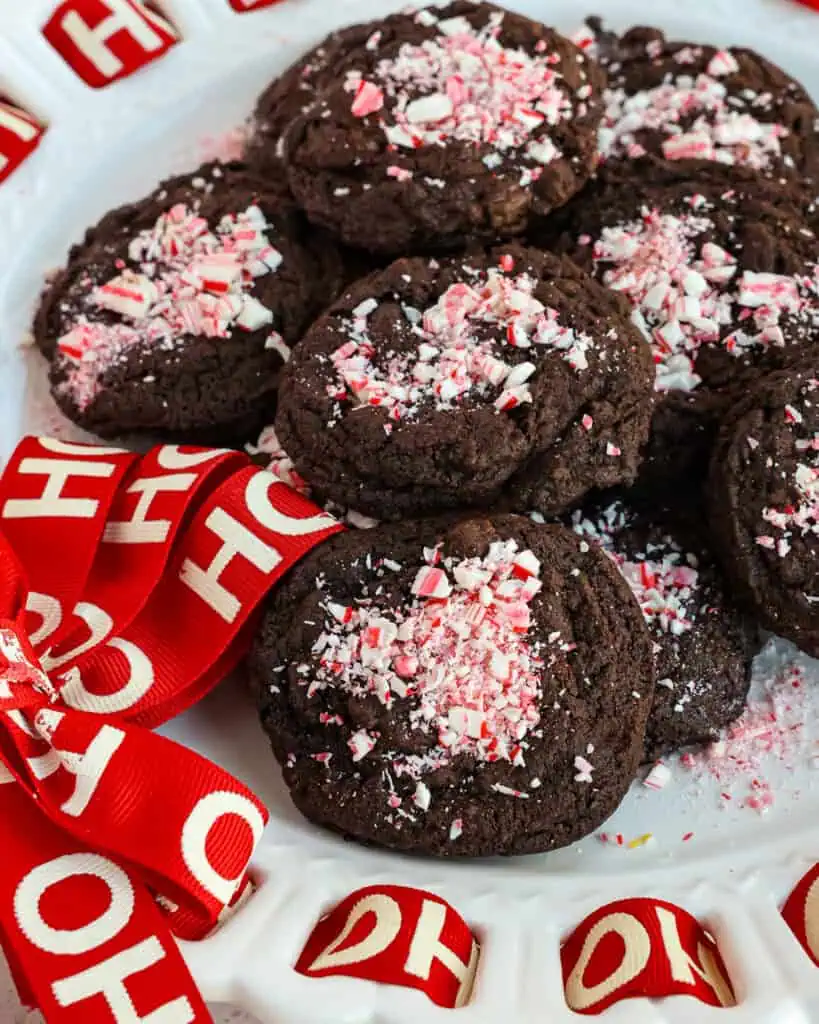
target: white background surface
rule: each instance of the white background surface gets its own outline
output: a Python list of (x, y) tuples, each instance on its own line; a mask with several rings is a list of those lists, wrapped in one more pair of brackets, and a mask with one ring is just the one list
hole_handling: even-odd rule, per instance
[[(263, 884), (257, 897), (213, 940), (185, 950), (195, 975), (206, 996), (252, 1009), (268, 1024), (442, 1024), (452, 1018), (417, 994), (339, 978), (318, 982), (297, 977), (290, 968), (320, 911), (358, 886), (380, 881), (421, 885), (449, 899), (484, 935), (484, 954), (475, 1003), (457, 1017), (464, 1024), (576, 1020), (562, 1001), (557, 954), (560, 936), (601, 903), (624, 895), (652, 895), (678, 902), (705, 918), (717, 934), (742, 1004), (728, 1020), (819, 1024), (819, 973), (802, 957), (777, 914), (777, 905), (819, 852), (819, 772), (812, 768), (819, 697), (798, 708), (803, 739), (787, 760), (764, 758), (759, 770), (777, 791), (776, 805), (764, 816), (720, 799), (721, 781), (675, 770), (673, 784), (660, 794), (636, 787), (607, 829), (631, 837), (651, 831), (655, 841), (635, 851), (613, 849), (592, 838), (546, 857), (466, 865), (436, 864), (354, 848), (310, 828), (291, 807), (244, 693), (228, 685), (168, 728), (170, 734), (213, 758), (247, 782), (271, 807), (272, 820), (256, 862)], [(0, 457), (23, 430), (67, 431), (43, 391), (44, 372), (38, 358), (19, 354), (44, 273), (63, 259), (68, 245), (107, 208), (148, 191), (165, 173), (192, 167), (210, 152), (208, 139), (242, 120), (256, 94), (289, 60), (331, 28), (399, 8), (403, 0), (289, 0), (269, 10), (235, 17), (224, 0), (163, 0), (185, 35), (185, 44), (132, 78), (100, 93), (85, 89), (36, 34), (56, 0), (0, 0), (0, 86), (52, 123), (42, 149), (0, 191)], [(603, 13), (615, 28), (648, 21), (691, 40), (755, 46), (800, 78), (819, 96), (819, 15), (786, 0), (588, 0), (506, 0), (507, 4), (570, 31), (588, 13)], [(632, 1002), (606, 1013), (605, 1022), (702, 1024), (723, 1014), (684, 998), (659, 1006)], [(0, 972), (0, 1024), (31, 1024), (16, 1004)], [(791, 655), (778, 651), (759, 669), (758, 687), (770, 678), (772, 665)], [(226, 1012), (217, 1022), (249, 1020)], [(684, 845), (680, 836), (690, 830), (696, 837)]]

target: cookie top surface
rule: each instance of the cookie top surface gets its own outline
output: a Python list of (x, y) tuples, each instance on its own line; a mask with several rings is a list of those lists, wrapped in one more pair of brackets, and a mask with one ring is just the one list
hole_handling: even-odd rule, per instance
[[(489, 239), (521, 233), (532, 214), (545, 214), (577, 192), (595, 166), (601, 72), (572, 42), (540, 24), (489, 4), (458, 0), (446, 6), (390, 16), (382, 21), (339, 32), (326, 43), (322, 65), (303, 93), (313, 92), (313, 103), (285, 130), (282, 150), (293, 193), (312, 219), (334, 229), (347, 244), (400, 255), (417, 248), (460, 245), (466, 237)], [(290, 109), (276, 91), (263, 102), (271, 145)]]
[(653, 682), (650, 643), (642, 617), (625, 584), (609, 560), (561, 526), (542, 527), (515, 516), (496, 516), (484, 519), (409, 522), (336, 537), (306, 558), (273, 594), (250, 661), (262, 717), (298, 807), (311, 818), (361, 840), (441, 855), (478, 855), (539, 851), (570, 842), (596, 827), (618, 804), (637, 768)]
[(703, 159), (765, 171), (811, 177), (819, 170), (819, 111), (803, 87), (772, 62), (746, 48), (718, 49), (712, 46), (669, 41), (659, 29), (639, 26), (620, 36), (605, 30), (596, 18), (591, 20), (590, 30), (578, 36), (589, 54), (597, 58), (608, 71), (609, 83), (604, 93), (605, 111), (600, 131), (600, 149), (603, 159), (630, 160), (649, 153), (668, 160)]
[(657, 686), (646, 733), (646, 756), (649, 760), (669, 751), (715, 738), (718, 732), (741, 714), (749, 687), (750, 665), (754, 649), (748, 624), (727, 598), (721, 572), (696, 531), (632, 509), (619, 499), (606, 506), (576, 511), (570, 520), (577, 535), (599, 544), (620, 570), (640, 606), (652, 636), (657, 678)]
[(547, 228), (568, 253), (605, 285), (629, 299), (635, 310), (632, 318), (651, 342), (657, 370), (656, 389), (666, 396), (676, 391), (711, 391), (740, 389), (759, 374), (800, 357), (819, 342), (819, 242), (803, 216), (804, 195), (800, 189), (770, 182), (751, 172), (698, 161), (675, 165), (646, 160), (634, 178), (622, 168), (605, 168), (597, 181)]
[(283, 377), (275, 431), (297, 469), (321, 496), (383, 519), (497, 500), (502, 494), (519, 509), (563, 510), (593, 486), (608, 486), (634, 475), (650, 417), (652, 372), (649, 349), (627, 319), (627, 306), (564, 258), (515, 244), (456, 257), (400, 260), (355, 284), (307, 333)]
[(733, 412), (723, 428), (711, 465), (710, 518), (729, 573), (739, 592), (766, 627), (790, 639), (812, 655), (819, 655), (819, 375), (813, 360), (803, 367), (774, 374), (764, 380)]
[(359, 46), (364, 46), (379, 26), (377, 21), (346, 28), (333, 33), (314, 48), (301, 56), (265, 89), (258, 98), (251, 120), (251, 128), (245, 152), (246, 159), (255, 166), (262, 165), (272, 171), (282, 172), (285, 132), (292, 121), (308, 112), (317, 95), (336, 80), (335, 64), (344, 60), (347, 51), (357, 38)]
[(230, 423), (251, 412), (255, 403), (269, 403), (283, 362), (313, 315), (340, 287), (340, 262), (332, 244), (305, 241), (303, 222), (289, 201), (239, 164), (208, 164), (191, 174), (168, 180), (145, 200), (109, 212), (70, 253), (68, 263), (47, 289), (33, 327), (39, 347), (52, 359), (52, 390), (65, 411), (80, 424), (105, 433), (131, 429), (193, 430)]

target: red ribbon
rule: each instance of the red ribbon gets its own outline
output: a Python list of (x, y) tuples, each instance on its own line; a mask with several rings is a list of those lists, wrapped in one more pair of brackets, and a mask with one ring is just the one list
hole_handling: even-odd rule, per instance
[(352, 893), (318, 922), (296, 964), (298, 973), (317, 978), (344, 975), (421, 990), (438, 1006), (454, 1008), (466, 1005), (470, 998), (479, 959), (479, 946), (469, 927), (455, 910), (441, 898), (418, 889), (398, 886), (373, 886)]
[(0, 98), (0, 183), (10, 176), (34, 151), (39, 145), (45, 133), (45, 127), (30, 114)]
[(281, 2), (281, 0), (227, 0), (233, 10), (239, 13), (243, 13), (257, 10), (269, 7)]
[[(318, 921), (297, 962), (296, 971), (313, 978), (341, 975), (421, 990), (435, 1003), (448, 1009), (464, 1006), (469, 1001), (479, 962), (479, 946), (467, 923), (448, 903), (429, 892), (398, 886), (371, 886), (350, 895)], [(694, 996), (710, 1006), (734, 1006), (734, 993), (715, 941), (692, 915), (679, 907), (661, 900), (634, 898), (611, 903), (588, 916), (563, 944), (561, 955), (566, 1003), (574, 1012), (597, 1015), (615, 1003), (638, 996), (656, 998), (678, 995)]]
[(44, 37), (81, 79), (92, 88), (102, 88), (131, 74), (161, 57), (178, 42), (178, 35), (170, 22), (142, 0), (62, 0), (42, 29)]
[(676, 905), (656, 899), (634, 898), (610, 903), (585, 918), (563, 945), (561, 953), (566, 1002), (577, 1013), (598, 1014), (620, 1000), (639, 996), (655, 998), (688, 994), (712, 1006), (732, 1006), (735, 1002), (733, 991), (716, 943), (694, 916)]
[(801, 879), (788, 898), (782, 910), (782, 916), (804, 950), (815, 965), (819, 966), (819, 864), (815, 864)]
[(166, 445), (141, 457), (124, 451), (29, 438), (15, 450), (0, 484), (0, 841), (0, 935), (21, 990), (53, 1022), (133, 1021), (165, 1007), (167, 1021), (211, 1020), (171, 936), (202, 938), (246, 888), (248, 862), (268, 817), (264, 808), (241, 783), (197, 755), (141, 727), (159, 724), (201, 698), (243, 656), (255, 607), (278, 578), (311, 548), (342, 528), (335, 520), (236, 453)]

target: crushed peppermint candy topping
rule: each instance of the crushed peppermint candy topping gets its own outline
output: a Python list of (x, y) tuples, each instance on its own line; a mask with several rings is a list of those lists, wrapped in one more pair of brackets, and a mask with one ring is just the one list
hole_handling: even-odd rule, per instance
[(605, 112), (599, 135), (599, 148), (604, 158), (619, 157), (637, 158), (647, 153), (639, 138), (642, 132), (662, 135), (662, 154), (667, 160), (704, 159), (731, 165), (742, 165), (757, 169), (768, 169), (781, 159), (781, 139), (789, 133), (783, 124), (757, 118), (756, 113), (769, 113), (772, 106), (771, 93), (732, 92), (722, 79), (740, 69), (730, 50), (716, 52), (708, 64), (706, 72), (668, 76), (658, 86), (630, 93), (620, 86), (604, 90)]
[[(573, 107), (569, 92), (561, 83), (557, 54), (537, 52), (529, 55), (524, 49), (505, 47), (500, 42), (504, 12), (491, 12), (486, 24), (478, 29), (463, 16), (440, 20), (434, 15), (428, 25), (437, 27), (437, 34), (419, 44), (404, 43), (395, 56), (378, 61), (369, 79), (356, 70), (348, 72), (344, 87), (352, 96), (352, 114), (358, 118), (377, 114), (389, 145), (397, 149), (413, 150), (425, 146), (443, 146), (452, 140), (489, 146), (492, 150), (485, 159), (488, 167), (497, 168), (510, 151), (534, 164), (536, 172), (562, 155), (547, 130), (572, 118)], [(537, 172), (528, 177), (536, 181)]]
[[(482, 763), (507, 762), (516, 767), (524, 767), (528, 736), (540, 723), (542, 645), (528, 637), (532, 602), (541, 587), (539, 561), (530, 550), (521, 550), (514, 540), (492, 542), (485, 556), (458, 560), (442, 556), (439, 548), (427, 549), (411, 588), (414, 598), (405, 608), (377, 607), (368, 592), (352, 605), (326, 598), (324, 628), (312, 647), (318, 663), (310, 678), (301, 680), (313, 692), (337, 688), (357, 698), (373, 695), (388, 709), (399, 699), (408, 700), (409, 729), (428, 735), (431, 744), (423, 755), (379, 750), (375, 734), (359, 729), (348, 743), (356, 761), (376, 752), (398, 774), (417, 780), (465, 753)], [(417, 809), (426, 810), (432, 799), (428, 788), (418, 781), (413, 800)], [(401, 570), (402, 565), (384, 563), (383, 569)], [(497, 792), (513, 791), (499, 785)]]
[[(152, 228), (142, 230), (128, 245), (130, 267), (123, 265), (118, 274), (106, 282), (92, 287), (84, 300), (86, 311), (78, 315), (72, 328), (58, 339), (56, 348), (74, 364), (68, 375), (68, 384), (82, 407), (88, 404), (97, 392), (99, 376), (131, 346), (142, 343), (170, 350), (184, 336), (227, 338), (235, 327), (251, 333), (273, 323), (273, 313), (250, 293), (255, 279), (277, 271), (284, 258), (265, 236), (268, 225), (263, 211), (253, 204), (241, 213), (224, 215), (214, 229), (194, 209), (180, 202), (161, 214)], [(119, 321), (88, 319), (98, 313), (113, 314)], [(286, 359), (287, 349), (274, 344)]]
[(719, 801), (721, 809), (748, 810), (764, 815), (789, 787), (780, 770), (792, 773), (808, 764), (815, 771), (817, 746), (812, 726), (815, 715), (815, 703), (812, 699), (815, 673), (807, 656), (776, 646), (781, 642), (771, 639), (756, 664), (751, 696), (741, 717), (722, 731), (721, 738), (704, 749), (684, 754), (679, 761), (697, 783), (713, 779), (720, 785)]
[(666, 764), (661, 761), (656, 761), (643, 780), (643, 786), (650, 789), (657, 790), (661, 790), (665, 788), (671, 780), (672, 776), (671, 770)]
[(622, 503), (615, 502), (599, 514), (597, 521), (588, 520), (579, 510), (572, 516), (572, 527), (579, 536), (596, 541), (615, 564), (628, 583), (640, 606), (647, 624), (658, 633), (678, 636), (692, 628), (699, 606), (697, 561), (694, 555), (688, 554), (669, 536), (663, 544), (648, 544), (645, 550), (633, 559), (627, 558), (618, 547), (617, 535), (628, 526), (629, 517)]
[(575, 782), (589, 783), (593, 783), (593, 774), (594, 766), (584, 756), (576, 756), (574, 759), (574, 767), (577, 773), (574, 777)]
[(250, 453), (255, 455), (264, 454), (269, 460), (266, 469), (278, 480), (305, 496), (309, 496), (310, 492), (309, 486), (301, 475), (296, 471), (294, 463), (282, 446), (272, 424), (263, 429), (255, 445), (247, 446)]
[(533, 294), (537, 281), (525, 273), (511, 278), (493, 267), (472, 281), (453, 284), (425, 311), (402, 307), (407, 326), (418, 341), (415, 350), (376, 362), (377, 351), (369, 331), (369, 318), (379, 306), (375, 299), (366, 301), (353, 310), (353, 319), (345, 323), (347, 340), (330, 356), (342, 387), (329, 386), (331, 397), (353, 399), (357, 404), (387, 408), (393, 420), (415, 417), (421, 405), (432, 403), (437, 409), (449, 409), (468, 397), (489, 398), (493, 393), (496, 410), (506, 411), (533, 400), (528, 382), (539, 369), (534, 361), (506, 362), (498, 353), (510, 348), (535, 353), (542, 349), (555, 350), (578, 372), (588, 368), (586, 352), (594, 345), (591, 337), (560, 323), (556, 309), (544, 306)]
[(782, 317), (796, 318), (819, 329), (819, 264), (799, 277), (739, 270), (736, 256), (717, 244), (699, 241), (714, 225), (702, 212), (703, 204), (699, 204), (698, 211), (678, 216), (644, 208), (640, 221), (604, 228), (591, 253), (606, 286), (625, 295), (634, 305), (632, 319), (652, 346), (656, 370), (656, 391), (693, 390), (703, 381), (695, 371), (696, 356), (701, 346), (718, 344), (731, 354), (740, 355), (752, 348), (785, 345)]
[[(309, 483), (297, 472), (293, 461), (287, 453), (279, 440), (273, 425), (267, 425), (261, 432), (255, 444), (247, 443), (244, 449), (252, 456), (266, 455), (268, 461), (265, 467), (277, 480), (307, 497), (311, 497), (312, 493)], [(323, 504), (326, 511), (355, 529), (371, 529), (379, 525), (379, 521), (360, 513), (353, 509), (345, 509), (330, 501)]]
[[(796, 454), (796, 461), (788, 483), (795, 497), (790, 503), (780, 507), (765, 507), (762, 512), (763, 519), (773, 527), (773, 533), (757, 535), (756, 542), (759, 546), (775, 551), (778, 556), (784, 558), (791, 551), (794, 538), (819, 538), (819, 433), (809, 428), (805, 421), (808, 411), (819, 398), (819, 379), (810, 379), (802, 386), (799, 406), (785, 406), (783, 417), (793, 436), (793, 449)], [(819, 600), (815, 595), (809, 595), (808, 600)], [(814, 414), (810, 419), (815, 422)]]

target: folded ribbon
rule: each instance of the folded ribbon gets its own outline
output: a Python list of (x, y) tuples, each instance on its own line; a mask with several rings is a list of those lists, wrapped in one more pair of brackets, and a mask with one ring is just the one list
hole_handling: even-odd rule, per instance
[(202, 698), (241, 658), (253, 627), (253, 612), (272, 584), (311, 548), (342, 528), (334, 519), (235, 452), (165, 445), (142, 456), (119, 450), (28, 437), (15, 451), (0, 482), (0, 905), (0, 936), (22, 995), (39, 1007), (50, 1022), (135, 1024), (148, 1019), (174, 1024), (211, 1020), (171, 935), (197, 939), (207, 934), (247, 887), (247, 865), (267, 819), (265, 808), (241, 783), (201, 757), (143, 728), (158, 725)]

